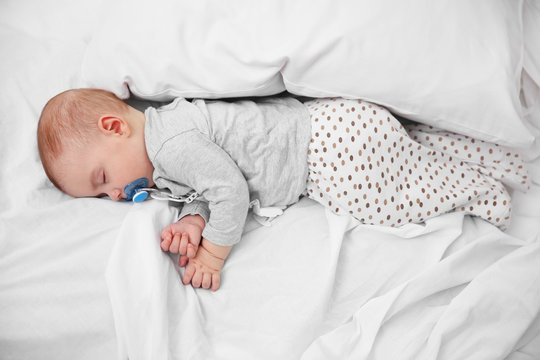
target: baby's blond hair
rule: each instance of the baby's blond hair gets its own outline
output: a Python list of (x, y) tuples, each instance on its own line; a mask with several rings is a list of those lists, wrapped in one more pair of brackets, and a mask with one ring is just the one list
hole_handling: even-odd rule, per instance
[(49, 100), (43, 109), (39, 121), (37, 131), (37, 137), (39, 153), (44, 169), (48, 177), (57, 188), (61, 189), (60, 182), (52, 170), (53, 166), (68, 145), (80, 148), (90, 143), (99, 132), (97, 124), (100, 117), (105, 115), (122, 116), (128, 111), (129, 106), (112, 93), (104, 90), (96, 89), (74, 89), (60, 93)]

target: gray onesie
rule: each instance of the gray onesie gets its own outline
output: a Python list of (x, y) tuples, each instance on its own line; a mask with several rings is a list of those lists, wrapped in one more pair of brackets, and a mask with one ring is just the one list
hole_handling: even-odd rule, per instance
[(231, 102), (204, 100), (195, 100), (190, 102), (178, 97), (172, 103), (156, 109), (152, 107), (146, 109), (145, 139), (147, 152), (154, 167), (153, 179), (158, 188), (166, 188), (176, 195), (185, 195), (195, 189), (201, 196), (198, 200), (184, 206), (180, 216), (199, 213), (207, 222), (202, 235), (216, 245), (229, 246), (239, 242), (243, 230), (250, 202), (258, 199), (261, 207), (289, 205), (296, 202), (305, 190), (308, 173), (307, 152), (311, 136), (311, 125), (308, 110), (303, 104), (292, 98), (267, 98), (254, 101), (243, 101)]

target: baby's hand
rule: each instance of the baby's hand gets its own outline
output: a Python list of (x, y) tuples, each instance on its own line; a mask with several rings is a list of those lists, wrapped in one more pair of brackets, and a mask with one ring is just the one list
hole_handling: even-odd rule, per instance
[(215, 291), (219, 288), (221, 280), (221, 270), (225, 260), (233, 246), (221, 246), (215, 245), (203, 238), (202, 243), (197, 252), (194, 258), (190, 259), (185, 271), (182, 281), (185, 286), (191, 283), (193, 287), (197, 288), (201, 287)]
[(179, 264), (181, 267), (185, 266), (189, 259), (193, 258), (196, 254), (201, 240), (201, 235), (205, 225), (204, 219), (199, 215), (187, 215), (175, 223), (174, 223), (167, 226), (161, 233), (161, 246), (162, 250), (180, 254)]

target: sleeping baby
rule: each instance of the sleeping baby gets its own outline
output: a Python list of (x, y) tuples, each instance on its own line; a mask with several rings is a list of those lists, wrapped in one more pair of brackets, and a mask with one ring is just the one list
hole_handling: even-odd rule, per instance
[(257, 215), (273, 217), (304, 195), (318, 202), (337, 214), (350, 214), (364, 224), (399, 226), (409, 223), (419, 223), (446, 212), (457, 211), (480, 217), (502, 228), (510, 220), (510, 197), (504, 185), (527, 189), (527, 174), (518, 153), (497, 145), (423, 125), (409, 125), (405, 129), (386, 108), (365, 101), (336, 98), (311, 100), (304, 103), (288, 96), (236, 101), (187, 100), (179, 98), (162, 107), (150, 107), (142, 112), (128, 105), (110, 92), (94, 89), (77, 89), (64, 92), (49, 100), (41, 114), (37, 132), (39, 152), (46, 174), (57, 188), (74, 197), (109, 197), (114, 200), (131, 199), (126, 187), (137, 179), (144, 179), (146, 186), (168, 190), (173, 196), (189, 196), (176, 221), (161, 232), (161, 249), (180, 254), (180, 266), (185, 267), (182, 283), (215, 291), (220, 285), (222, 267), (233, 245), (240, 241), (248, 212), (251, 207)]

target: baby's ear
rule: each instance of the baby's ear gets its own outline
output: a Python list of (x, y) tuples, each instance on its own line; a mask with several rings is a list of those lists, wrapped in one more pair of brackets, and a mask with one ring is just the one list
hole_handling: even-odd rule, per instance
[(129, 126), (125, 120), (121, 118), (114, 116), (105, 115), (101, 117), (98, 121), (98, 128), (106, 135), (129, 135), (130, 131)]

